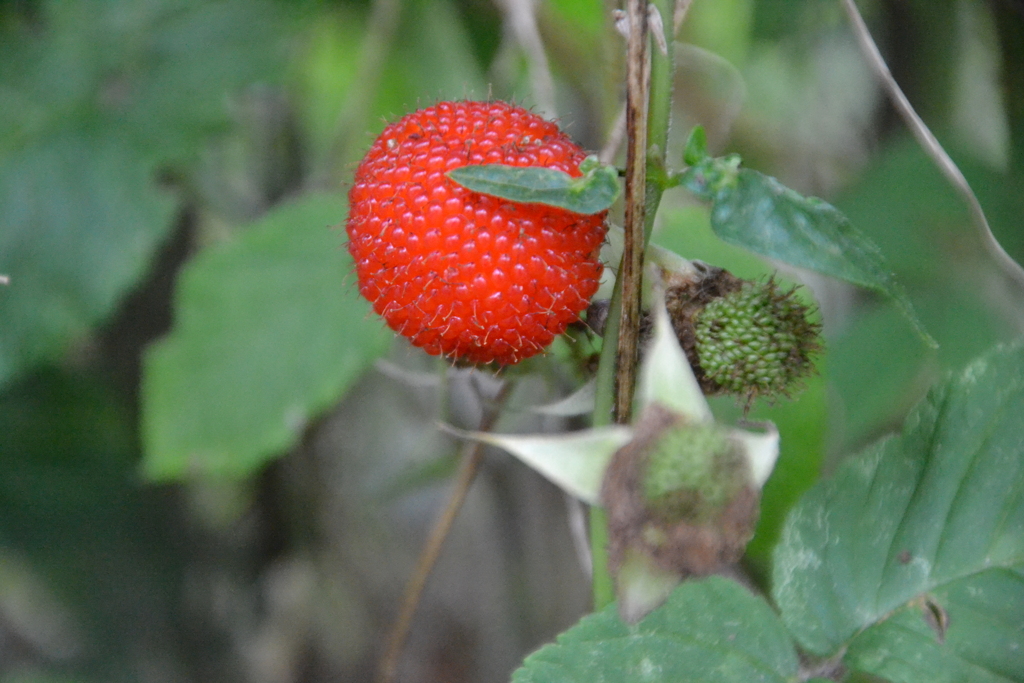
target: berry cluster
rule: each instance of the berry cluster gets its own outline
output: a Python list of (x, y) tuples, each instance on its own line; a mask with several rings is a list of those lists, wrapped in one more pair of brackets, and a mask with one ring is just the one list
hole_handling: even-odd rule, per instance
[(513, 166), (542, 166), (580, 177), (579, 165), (586, 155), (556, 125), (507, 102), (444, 102), (408, 115), (384, 129), (359, 166), (351, 192), (347, 231), (361, 291), (390, 327), (430, 353), (477, 363), (513, 364), (539, 352), (578, 318), (597, 289), (602, 267), (597, 255), (606, 233), (605, 212), (586, 216), (546, 205), (516, 203), (469, 191), (444, 175), (455, 168), (472, 164), (503, 164)]

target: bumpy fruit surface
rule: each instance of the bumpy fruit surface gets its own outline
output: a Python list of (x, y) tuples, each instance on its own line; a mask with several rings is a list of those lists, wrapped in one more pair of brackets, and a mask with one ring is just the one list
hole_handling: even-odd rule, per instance
[(605, 212), (587, 216), (540, 204), (520, 204), (469, 191), (444, 175), (452, 169), (471, 164), (496, 164), (549, 167), (580, 177), (579, 164), (587, 155), (554, 125), (526, 110), (503, 102), (444, 102), (408, 115), (384, 129), (359, 166), (351, 192), (347, 231), (361, 291), (391, 328), (428, 352), (476, 363), (513, 364), (539, 352), (576, 320), (597, 289), (602, 267), (597, 254), (605, 235)]
[(725, 429), (714, 423), (688, 424), (682, 421), (659, 435), (656, 444), (648, 456), (644, 480), (644, 495), (649, 505), (669, 521), (705, 522), (717, 515), (742, 487), (749, 483), (748, 467), (743, 453), (736, 444), (731, 443)]
[(759, 396), (773, 398), (791, 393), (813, 370), (811, 356), (821, 349), (820, 324), (809, 320), (809, 308), (795, 297), (792, 291), (784, 291), (771, 279), (768, 283), (745, 282), (740, 288), (710, 302), (697, 314), (694, 329), (699, 364), (708, 380), (726, 392), (744, 396), (749, 400)]

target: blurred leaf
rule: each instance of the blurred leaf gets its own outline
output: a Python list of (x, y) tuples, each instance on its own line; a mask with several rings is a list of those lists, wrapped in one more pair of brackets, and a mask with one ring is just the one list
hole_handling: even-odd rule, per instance
[[(934, 389), (908, 418), (901, 436), (880, 443), (842, 465), (833, 479), (814, 487), (791, 513), (774, 559), (774, 597), (791, 632), (806, 649), (819, 656), (834, 653), (865, 628), (895, 629), (895, 625), (874, 626), (917, 600), (939, 599), (970, 581), (966, 592), (978, 590), (992, 579), (986, 572), (1024, 569), (1024, 460), (1020, 457), (1024, 434), (1024, 346), (1000, 347), (975, 361), (956, 377)], [(909, 661), (916, 656), (914, 638), (888, 640), (893, 658)], [(1016, 644), (1016, 659), (1024, 652), (1024, 632), (1018, 620), (1014, 630), (998, 632), (1000, 637)], [(858, 657), (886, 659), (883, 652), (861, 650)], [(1022, 601), (1024, 596), (1011, 592), (1004, 599)], [(950, 642), (946, 642), (946, 656), (958, 653)], [(972, 640), (970, 647), (982, 647), (980, 642)], [(1018, 579), (1014, 591), (1024, 588)], [(977, 631), (970, 638), (984, 637)]]
[(915, 293), (916, 307), (928, 329), (934, 332), (941, 345), (937, 352), (925, 352), (919, 340), (897, 310), (890, 304), (868, 308), (855, 317), (842, 335), (831, 344), (830, 375), (842, 406), (842, 443), (849, 447), (863, 445), (866, 439), (897, 427), (905, 414), (925, 392), (929, 384), (950, 369), (958, 369), (998, 341), (1011, 335), (988, 303), (979, 300), (979, 293), (966, 283), (948, 278), (936, 281), (927, 289)]
[(160, 0), (149, 2), (84, 0), (41, 3), (38, 26), (6, 28), (0, 36), (0, 235), (0, 272), (11, 274), (11, 285), (0, 293), (0, 385), (37, 364), (51, 361), (63, 354), (70, 342), (107, 317), (125, 292), (145, 274), (153, 253), (172, 225), (175, 199), (158, 189), (155, 176), (163, 164), (193, 157), (210, 131), (225, 127), (230, 121), (226, 95), (252, 81), (269, 77), (282, 58), (283, 15), (273, 2)]
[[(80, 533), (69, 528), (65, 521), (88, 514), (100, 525), (111, 520), (101, 520), (98, 508), (110, 505), (111, 491), (124, 486), (133, 464), (132, 431), (128, 412), (105, 387), (92, 380), (49, 371), (23, 380), (0, 395), (0, 510), (0, 538), (29, 550), (43, 549), (51, 542), (54, 534)], [(46, 524), (52, 525), (44, 534), (39, 527)]]
[(134, 149), (115, 138), (68, 132), (6, 156), (0, 164), (0, 272), (10, 275), (10, 284), (0, 290), (0, 385), (36, 363), (49, 361), (65, 351), (70, 340), (81, 335), (111, 311), (123, 293), (145, 273), (151, 256), (169, 227), (174, 205), (169, 195), (160, 192), (151, 179), (153, 168)]
[(599, 165), (584, 171), (584, 163), (580, 169), (585, 174), (578, 178), (556, 169), (541, 167), (520, 167), (496, 164), (462, 166), (446, 173), (453, 181), (472, 191), (497, 197), (519, 203), (535, 203), (549, 205), (580, 214), (595, 214), (607, 210), (618, 197), (620, 190), (617, 170), (612, 166)]
[(351, 274), (352, 267), (339, 232), (329, 228), (345, 218), (346, 202), (341, 195), (312, 195), (278, 207), (244, 232), (237, 240), (203, 252), (181, 274), (176, 299), (175, 327), (170, 335), (150, 349), (145, 362), (143, 385), (143, 435), (146, 475), (157, 480), (196, 475), (244, 477), (292, 445), (312, 418), (338, 400), (367, 366), (388, 348), (392, 335), (357, 294)]
[(926, 285), (947, 271), (952, 262), (963, 264), (968, 257), (977, 259), (980, 249), (972, 232), (966, 208), (955, 192), (914, 140), (908, 135), (889, 143), (851, 188), (837, 199), (837, 204), (850, 220), (880, 246), (891, 264), (912, 289), (919, 282)]
[(489, 93), (487, 82), (474, 56), (472, 46), (464, 23), (449, 0), (409, 0), (402, 3), (400, 27), (393, 41), (394, 46), (389, 56), (374, 107), (373, 130), (367, 132), (366, 147), (387, 121), (418, 108), (441, 100), (484, 99)]
[(798, 663), (793, 646), (776, 615), (765, 602), (734, 582), (718, 577), (684, 583), (673, 592), (666, 604), (632, 627), (622, 623), (613, 604), (600, 612), (583, 618), (577, 625), (560, 636), (555, 644), (546, 646), (528, 657), (512, 677), (512, 683), (592, 683), (596, 681), (643, 681), (647, 683), (728, 682), (775, 681), (781, 683), (795, 679)]
[[(861, 229), (879, 244), (891, 264), (914, 294), (917, 281), (927, 288), (933, 279), (946, 277), (951, 267), (991, 269), (992, 262), (982, 246), (963, 202), (934, 164), (910, 136), (906, 135), (890, 141), (856, 183), (837, 199), (836, 205)], [(1019, 261), (1024, 257), (1024, 231), (1020, 230), (1020, 218), (1024, 210), (1024, 178), (1019, 174), (1006, 174), (992, 169), (952, 149), (951, 154), (979, 197), (995, 235), (1011, 255)]]

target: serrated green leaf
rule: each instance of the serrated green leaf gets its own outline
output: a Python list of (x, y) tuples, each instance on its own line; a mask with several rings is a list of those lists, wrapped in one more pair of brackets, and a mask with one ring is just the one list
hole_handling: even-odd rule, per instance
[(176, 295), (176, 322), (172, 334), (151, 348), (145, 359), (143, 383), (143, 435), (146, 475), (154, 479), (171, 479), (191, 475), (245, 476), (289, 447), (318, 413), (339, 399), (361, 373), (388, 345), (392, 336), (357, 295), (350, 275), (352, 268), (339, 232), (329, 228), (345, 218), (346, 202), (342, 195), (313, 195), (275, 209), (236, 240), (202, 253), (182, 273)]
[[(960, 581), (997, 567), (1018, 572), (1024, 563), (1024, 422), (1024, 347), (1017, 345), (995, 350), (975, 361), (957, 376), (932, 391), (908, 417), (902, 434), (879, 444), (843, 464), (833, 479), (814, 486), (791, 513), (775, 556), (773, 594), (788, 627), (801, 644), (813, 654), (829, 655), (848, 643), (853, 636), (926, 595), (953, 591)], [(1015, 632), (1003, 634), (1024, 646), (1024, 632), (1019, 621)], [(894, 656), (911, 655), (894, 642)]]
[(617, 681), (631, 681), (646, 683), (680, 683), (713, 681), (720, 683), (787, 682), (797, 674), (798, 662), (792, 643), (775, 614), (765, 602), (734, 582), (718, 577), (685, 583), (674, 591), (665, 604), (634, 626), (627, 626), (618, 616), (615, 604), (587, 617), (552, 643), (526, 658), (522, 667), (513, 674), (511, 683), (597, 683)]
[(854, 228), (842, 213), (821, 199), (803, 197), (771, 177), (749, 169), (739, 169), (734, 181), (722, 184), (715, 194), (711, 214), (711, 225), (717, 235), (728, 243), (743, 247), (760, 255), (831, 276), (874, 290), (892, 299), (930, 347), (937, 345), (921, 324), (907, 295), (889, 270), (879, 249), (868, 237)]
[(518, 203), (538, 203), (557, 207), (581, 214), (595, 214), (608, 209), (618, 197), (620, 190), (617, 170), (610, 166), (591, 167), (582, 177), (575, 178), (559, 170), (542, 167), (518, 167), (499, 164), (485, 164), (465, 166), (454, 169), (447, 174), (452, 180), (472, 191), (494, 196)]
[(845, 657), (847, 665), (895, 683), (935, 682), (1010, 683), (1024, 680), (1024, 566), (1015, 570), (991, 569), (949, 584), (929, 595), (930, 604), (916, 603), (909, 605), (876, 626), (867, 629), (854, 638)]

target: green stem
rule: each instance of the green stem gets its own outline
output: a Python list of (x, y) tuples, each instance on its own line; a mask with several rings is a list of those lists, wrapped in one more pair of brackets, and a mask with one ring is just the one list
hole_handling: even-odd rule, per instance
[[(643, 203), (643, 230), (641, 239), (634, 235), (632, 248), (643, 253), (650, 238), (657, 209), (668, 180), (665, 157), (669, 136), (674, 58), (672, 25), (674, 5), (670, 0), (655, 0), (652, 4), (657, 8), (665, 23), (667, 54), (663, 54), (655, 44), (649, 51), (651, 59), (646, 132), (646, 175), (643, 192), (640, 199)], [(593, 426), (604, 426), (629, 415), (615, 414), (617, 374), (623, 298), (622, 274), (625, 263), (621, 263), (609, 308), (598, 370)], [(614, 599), (614, 584), (609, 570), (607, 549), (608, 533), (605, 512), (597, 506), (590, 510), (591, 549), (593, 560), (593, 592), (595, 609), (601, 609)], [(634, 329), (628, 332), (635, 340), (640, 330)], [(635, 356), (628, 362), (637, 363)], [(631, 239), (628, 230), (626, 240)]]
[(593, 572), (592, 587), (595, 610), (601, 609), (614, 601), (615, 597), (614, 581), (608, 569), (608, 530), (606, 513), (601, 507), (593, 506), (590, 510), (589, 521)]

